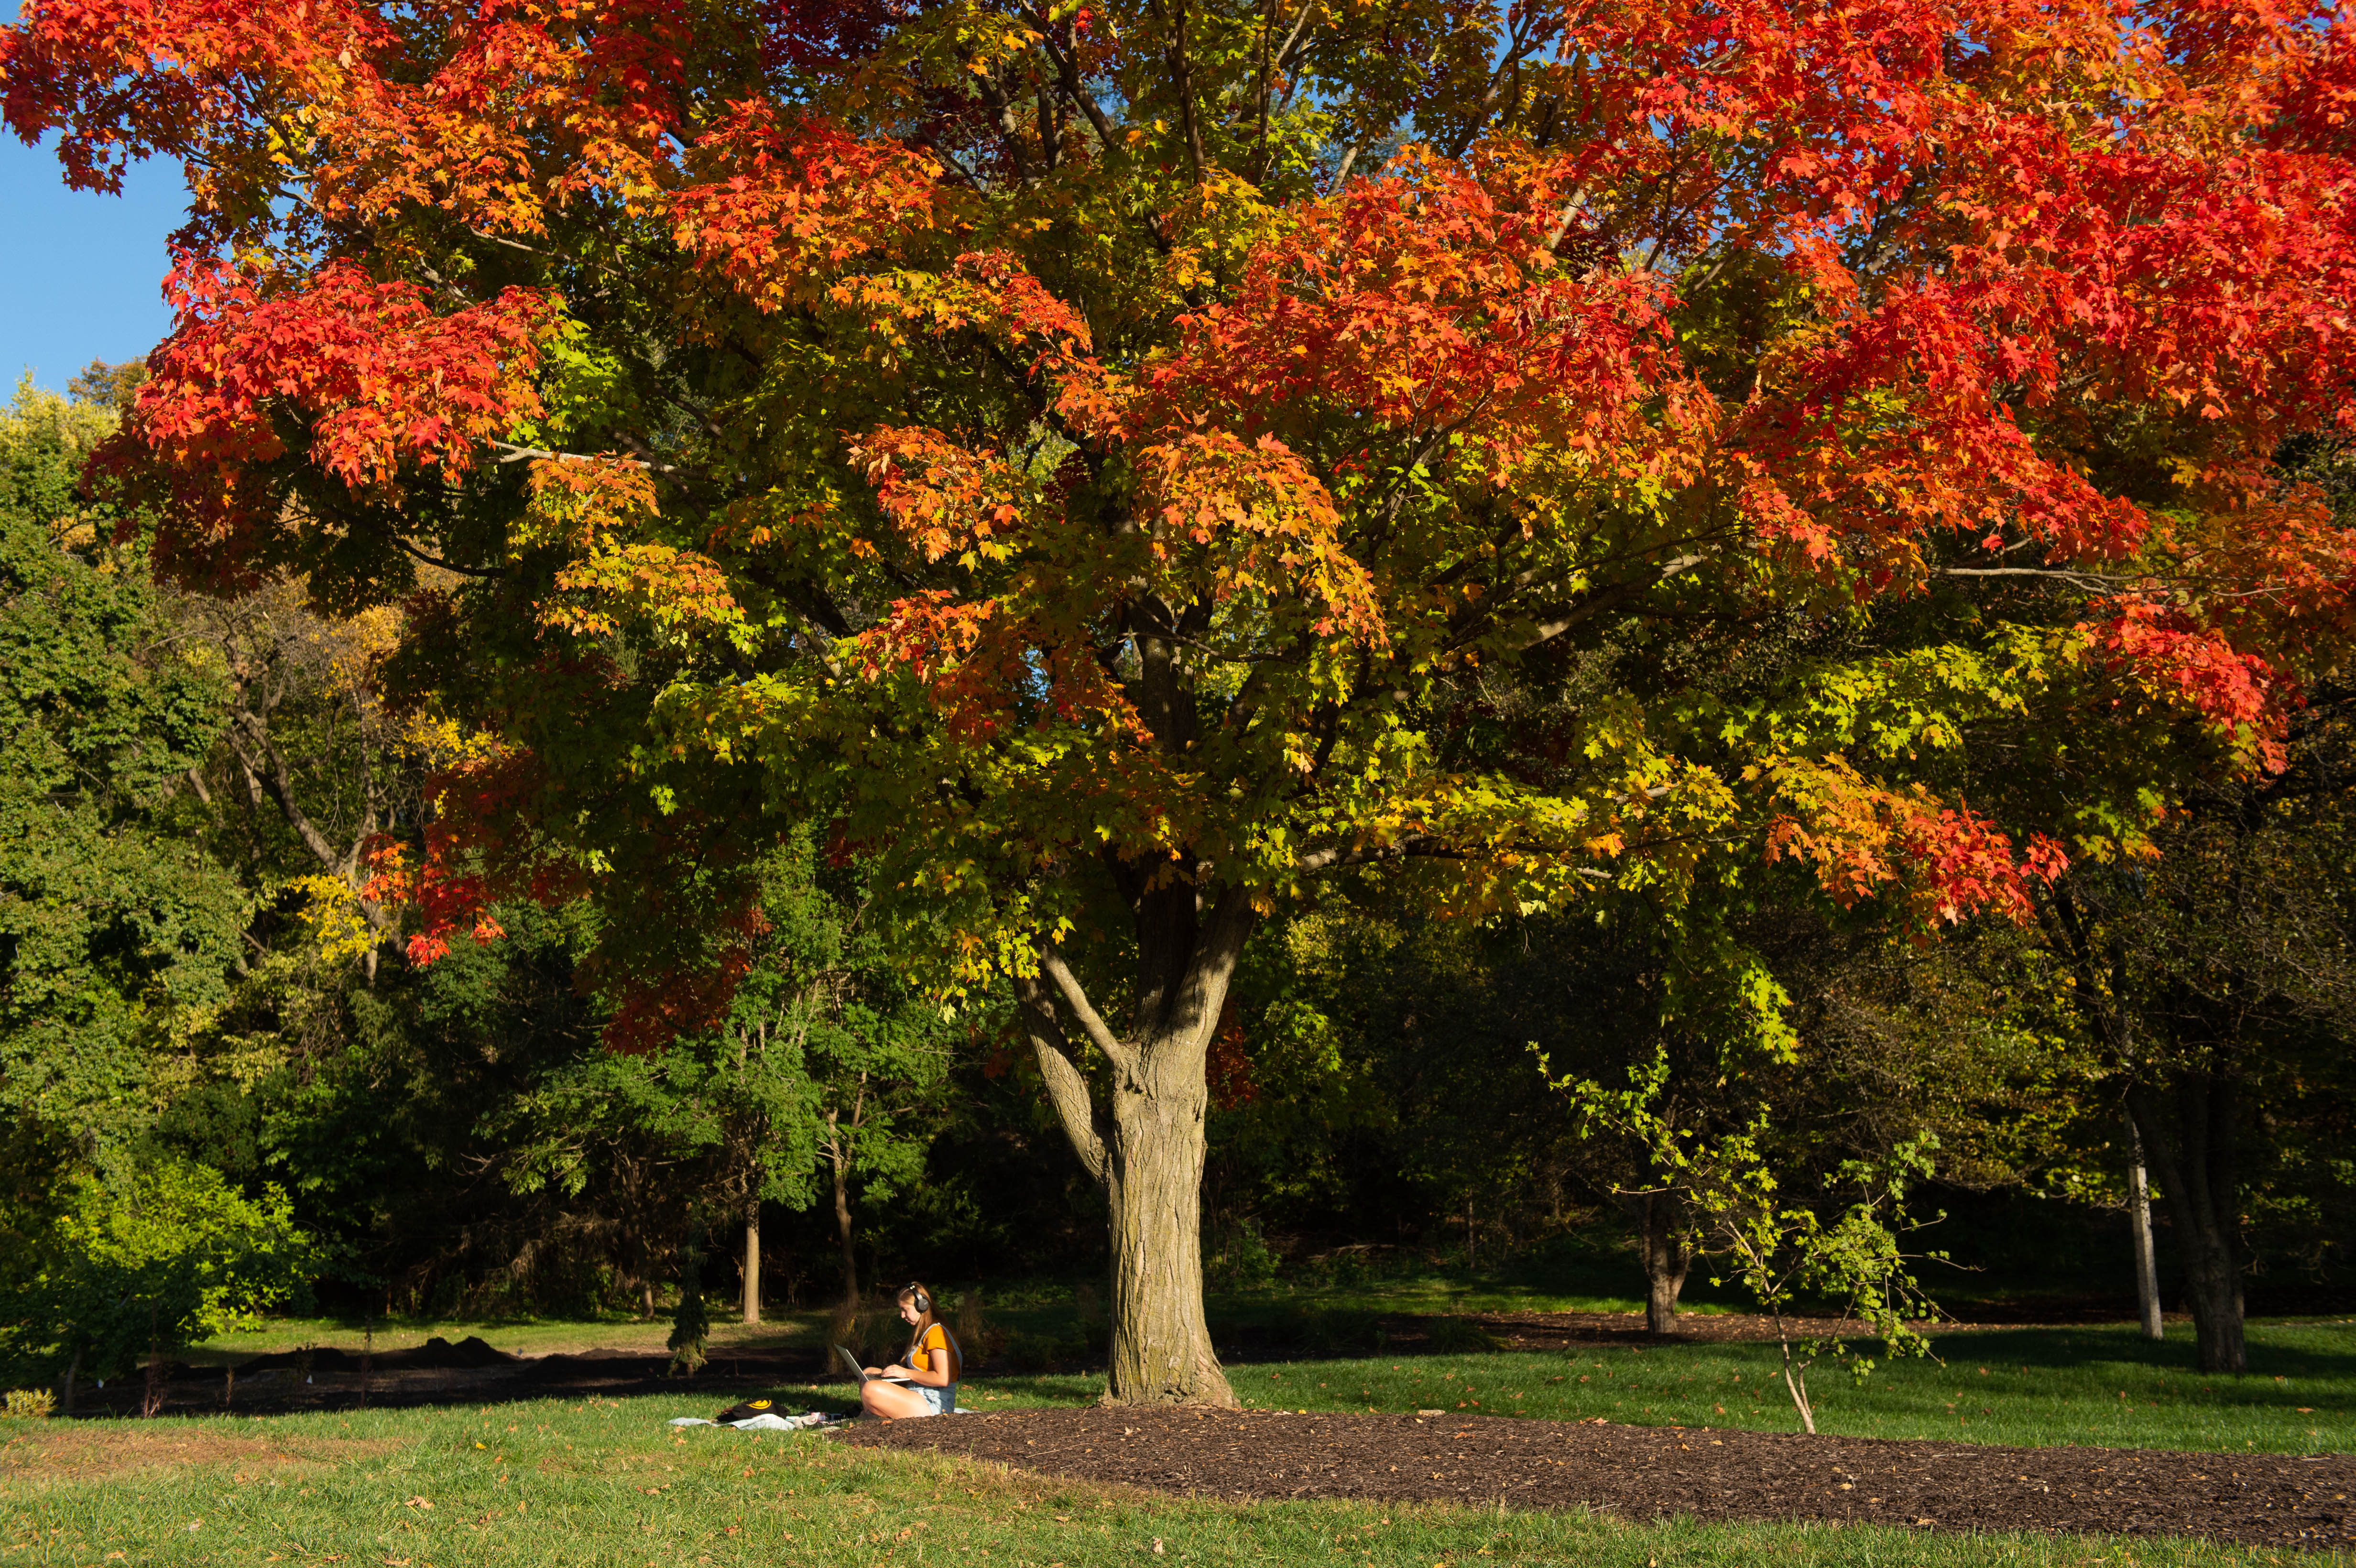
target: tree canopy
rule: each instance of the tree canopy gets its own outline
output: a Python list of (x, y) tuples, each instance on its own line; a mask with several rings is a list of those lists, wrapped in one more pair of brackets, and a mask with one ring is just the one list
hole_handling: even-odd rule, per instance
[[(1921, 921), (2027, 910), (2069, 858), (2133, 848), (2188, 771), (2278, 767), (2283, 714), (2344, 623), (2350, 537), (2273, 463), (2283, 443), (2340, 419), (2351, 368), (2350, 21), (2324, 6), (1990, 0), (1834, 5), (1123, 0), (1114, 5), (319, 4), (296, 9), (29, 0), (0, 40), (8, 124), (57, 143), (69, 179), (104, 188), (135, 155), (181, 158), (198, 203), (168, 287), (179, 315), (101, 464), (123, 503), (153, 508), (165, 570), (224, 591), (294, 573), (322, 609), (403, 606), (395, 688), (482, 738), (442, 776), (423, 864), (383, 867), (379, 891), (420, 903), (419, 959), (496, 933), (494, 900), (627, 893), (604, 956), (633, 987), (615, 1042), (715, 1022), (758, 934), (759, 864), (792, 824), (813, 821), (952, 934), (926, 957), (945, 991), (1011, 976), (1049, 1095), (1114, 1216), (1113, 1392), (1122, 1399), (1226, 1399), (1201, 1319), (1196, 1221), (1207, 1051), (1254, 926), (1354, 869), (1418, 888), (1425, 907), (1475, 916), (1649, 889), (1668, 904), (1713, 856), (1799, 859), (1836, 901), (1889, 897)], [(1931, 605), (1899, 639), (1819, 635), (1879, 602)]]

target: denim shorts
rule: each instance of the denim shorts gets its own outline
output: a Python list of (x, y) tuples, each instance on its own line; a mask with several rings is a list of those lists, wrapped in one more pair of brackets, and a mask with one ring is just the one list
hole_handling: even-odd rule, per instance
[(908, 1385), (924, 1402), (927, 1407), (926, 1415), (938, 1415), (953, 1413), (956, 1408), (957, 1384), (938, 1387), (913, 1383)]

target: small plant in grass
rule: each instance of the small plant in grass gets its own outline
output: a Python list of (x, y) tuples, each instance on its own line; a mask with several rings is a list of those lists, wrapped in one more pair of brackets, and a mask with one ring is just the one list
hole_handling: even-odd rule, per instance
[(6, 1392), (5, 1403), (5, 1415), (12, 1419), (46, 1419), (55, 1413), (57, 1402), (53, 1390), (42, 1389), (13, 1390)]
[(1926, 1132), (1899, 1144), (1880, 1161), (1844, 1161), (1819, 1203), (1795, 1200), (1784, 1191), (1761, 1148), (1771, 1114), (1762, 1104), (1746, 1127), (1715, 1140), (1672, 1124), (1658, 1112), (1667, 1065), (1658, 1059), (1651, 1067), (1632, 1071), (1628, 1091), (1606, 1091), (1593, 1082), (1558, 1082), (1578, 1103), (1586, 1123), (1640, 1139), (1649, 1151), (1654, 1170), (1668, 1174), (1658, 1189), (1680, 1199), (1697, 1225), (1705, 1254), (1742, 1284), (1775, 1325), (1784, 1383), (1805, 1432), (1816, 1432), (1806, 1373), (1826, 1357), (1843, 1362), (1859, 1382), (1878, 1365), (1873, 1357), (1854, 1354), (1843, 1335), (1793, 1337), (1791, 1317), (1801, 1297), (1840, 1302), (1843, 1320), (1880, 1339), (1889, 1358), (1927, 1355), (1930, 1342), (1910, 1324), (1937, 1310), (1914, 1278), (1899, 1237), (1920, 1227), (1904, 1208), (1910, 1187), (1933, 1174), (1936, 1138)]
[(1756, 1127), (1721, 1145), (1714, 1166), (1691, 1188), (1733, 1273), (1775, 1322), (1785, 1383), (1806, 1432), (1816, 1431), (1805, 1374), (1824, 1356), (1844, 1360), (1859, 1382), (1876, 1368), (1875, 1358), (1855, 1354), (1838, 1335), (1792, 1339), (1786, 1317), (1801, 1294), (1841, 1300), (1845, 1317), (1880, 1339), (1890, 1358), (1928, 1355), (1929, 1342), (1909, 1320), (1931, 1316), (1936, 1309), (1913, 1278), (1897, 1237), (1916, 1227), (1903, 1207), (1909, 1186), (1932, 1173), (1930, 1135), (1901, 1144), (1885, 1162), (1845, 1161), (1837, 1183), (1856, 1196), (1828, 1220), (1813, 1206), (1782, 1200), (1772, 1174), (1756, 1157)]

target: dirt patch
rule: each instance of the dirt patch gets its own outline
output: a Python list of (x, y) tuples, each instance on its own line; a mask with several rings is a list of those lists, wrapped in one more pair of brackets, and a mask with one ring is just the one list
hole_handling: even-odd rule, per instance
[(1483, 1417), (1430, 1420), (1400, 1415), (1301, 1415), (1137, 1410), (1031, 1411), (901, 1422), (848, 1431), (841, 1442), (934, 1451), (1054, 1473), (1217, 1499), (1313, 1498), (1453, 1502), (1528, 1509), (1588, 1507), (1635, 1520), (1675, 1515), (1707, 1520), (1816, 1520), (1965, 1531), (2029, 1531), (2200, 1536), (2242, 1544), (2342, 1550), (2356, 1545), (2356, 1459), (2066, 1447), (2024, 1448)]
[(91, 1480), (134, 1472), (198, 1467), (221, 1467), (256, 1474), (294, 1468), (318, 1469), (390, 1451), (395, 1444), (376, 1440), (327, 1438), (288, 1441), (195, 1431), (155, 1433), (58, 1423), (12, 1435), (0, 1445), (0, 1482), (26, 1480)]
[(443, 1371), (510, 1367), (519, 1363), (519, 1358), (498, 1350), (478, 1337), (469, 1337), (455, 1345), (438, 1335), (415, 1347), (369, 1351), (324, 1347), (257, 1356), (236, 1365), (239, 1374), (252, 1381), (270, 1371), (295, 1371), (309, 1375), (380, 1370), (390, 1374), (411, 1371)]

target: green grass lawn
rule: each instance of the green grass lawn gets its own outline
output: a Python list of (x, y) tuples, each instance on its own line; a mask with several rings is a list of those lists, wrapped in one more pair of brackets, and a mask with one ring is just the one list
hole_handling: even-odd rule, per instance
[(1593, 1517), (1327, 1503), (1226, 1505), (1155, 1497), (954, 1464), (927, 1456), (838, 1449), (824, 1436), (669, 1431), (663, 1418), (700, 1402), (661, 1395), (628, 1400), (251, 1418), (0, 1425), (0, 1564), (340, 1564), (351, 1568), (463, 1568), (471, 1565), (645, 1568), (940, 1563), (1000, 1568), (1089, 1568), (1100, 1564), (1382, 1564), (1431, 1568), (1579, 1563), (1583, 1568), (1680, 1568), (1726, 1564), (1907, 1568), (2001, 1564), (2163, 1568), (2336, 1561), (2184, 1541), (1946, 1535), (1818, 1525), (1628, 1525)]
[[(2248, 1329), (2254, 1372), (2238, 1378), (2198, 1374), (2189, 1334), (2177, 1333), (2155, 1347), (2126, 1326), (1945, 1332), (1933, 1340), (1937, 1360), (1884, 1363), (1859, 1386), (1837, 1363), (1819, 1366), (1810, 1378), (1820, 1429), (1828, 1433), (2040, 1445), (2060, 1444), (2299, 1453), (2356, 1450), (2356, 1322), (2255, 1323)], [(1239, 1397), (1251, 1405), (1318, 1411), (1462, 1409), (1554, 1419), (1608, 1418), (1631, 1424), (1710, 1425), (1790, 1431), (1797, 1424), (1771, 1344), (1673, 1344), (1444, 1356), (1351, 1356), (1238, 1363), (1229, 1370)], [(380, 1347), (478, 1333), (501, 1349), (529, 1354), (597, 1347), (659, 1354), (668, 1326), (624, 1321), (611, 1324), (400, 1324), (378, 1334)], [(969, 1389), (969, 1403), (1085, 1403), (1102, 1390), (1099, 1377), (1063, 1374), (981, 1376)], [(202, 1359), (221, 1359), (302, 1343), (358, 1345), (348, 1328), (323, 1320), (273, 1325), (267, 1332), (210, 1341)], [(718, 1371), (732, 1346), (815, 1342), (818, 1320), (722, 1328), (712, 1344)], [(800, 1385), (802, 1398), (840, 1396), (841, 1385)]]
[[(1863, 1436), (1941, 1439), (2029, 1445), (2082, 1445), (2308, 1454), (2356, 1450), (2356, 1324), (2253, 1325), (2249, 1331), (2254, 1372), (2241, 1377), (2203, 1376), (2194, 1370), (2193, 1346), (2182, 1336), (2152, 1346), (2128, 1327), (1954, 1332), (1934, 1339), (1937, 1360), (1909, 1360), (1880, 1366), (1859, 1386), (1837, 1364), (1820, 1365), (1808, 1380), (1821, 1432)], [(1238, 1396), (1251, 1405), (1319, 1411), (1437, 1408), (1546, 1418), (1792, 1430), (1798, 1425), (1772, 1345), (1690, 1344), (1539, 1352), (1300, 1360), (1230, 1368)], [(1008, 1380), (1009, 1395), (1025, 1380)]]

